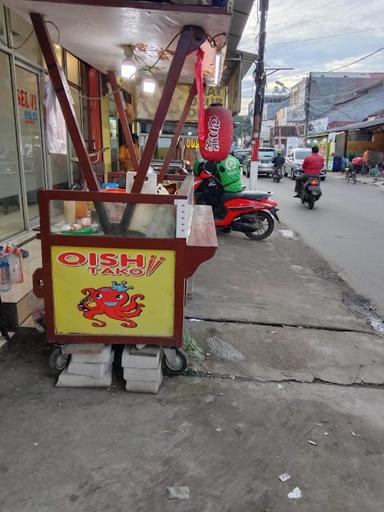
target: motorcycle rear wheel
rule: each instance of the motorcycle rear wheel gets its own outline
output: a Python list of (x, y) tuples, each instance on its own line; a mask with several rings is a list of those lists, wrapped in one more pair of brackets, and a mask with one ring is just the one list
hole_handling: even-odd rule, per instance
[(314, 207), (314, 204), (315, 202), (311, 196), (309, 199), (308, 197), (308, 207), (311, 211)]
[(248, 231), (244, 233), (247, 237), (253, 240), (257, 240), (259, 241), (265, 239), (270, 236), (274, 229), (274, 220), (271, 215), (265, 212), (261, 211), (256, 214), (257, 219), (256, 222), (257, 226), (252, 232)]

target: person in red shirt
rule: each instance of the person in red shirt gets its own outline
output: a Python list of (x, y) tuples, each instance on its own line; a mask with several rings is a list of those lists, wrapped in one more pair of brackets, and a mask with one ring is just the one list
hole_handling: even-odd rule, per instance
[(312, 146), (312, 154), (305, 158), (302, 166), (304, 173), (300, 176), (296, 178), (295, 193), (297, 194), (293, 197), (301, 197), (302, 190), (304, 182), (310, 177), (315, 176), (319, 176), (324, 166), (324, 158), (319, 154), (319, 150), (318, 146)]

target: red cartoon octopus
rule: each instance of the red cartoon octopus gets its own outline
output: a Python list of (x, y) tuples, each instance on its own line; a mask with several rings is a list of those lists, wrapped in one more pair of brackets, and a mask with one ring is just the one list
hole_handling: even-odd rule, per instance
[(85, 296), (78, 305), (78, 309), (83, 313), (85, 319), (93, 320), (92, 326), (97, 327), (105, 327), (108, 323), (95, 317), (97, 315), (105, 315), (111, 319), (120, 320), (123, 327), (132, 328), (136, 327), (137, 323), (130, 318), (139, 317), (145, 305), (137, 301), (145, 299), (145, 295), (137, 294), (131, 296), (126, 292), (134, 288), (131, 286), (127, 288), (125, 280), (119, 284), (114, 280), (111, 287), (102, 287), (97, 289), (91, 288), (82, 289), (81, 292)]

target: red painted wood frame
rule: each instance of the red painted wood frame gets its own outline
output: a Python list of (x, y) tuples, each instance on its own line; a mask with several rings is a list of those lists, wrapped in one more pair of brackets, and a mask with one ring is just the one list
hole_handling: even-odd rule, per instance
[(153, 2), (145, 2), (142, 0), (34, 0), (45, 2), (61, 4), (78, 5), (87, 5), (99, 7), (107, 7), (141, 9), (145, 9), (149, 11), (165, 11), (178, 12), (199, 13), (203, 15), (216, 14), (228, 14), (232, 12), (232, 5), (229, 1), (227, 7), (217, 7), (204, 5), (184, 4), (166, 3), (161, 2), (157, 3)]
[(197, 92), (196, 85), (195, 81), (190, 88), (188, 96), (184, 107), (172, 138), (170, 146), (168, 150), (161, 169), (158, 178), (158, 182), (161, 183), (166, 175), (169, 165), (171, 161), (174, 156), (178, 141), (180, 136), (191, 107), (193, 101)]
[(144, 183), (154, 152), (165, 118), (184, 63), (187, 56), (201, 46), (205, 41), (207, 36), (205, 32), (202, 28), (194, 26), (185, 26), (179, 38), (175, 53), (171, 63), (151, 129), (141, 158), (137, 175), (132, 187), (132, 193), (140, 192)]
[[(171, 63), (163, 90), (151, 129), (137, 170), (137, 174), (132, 187), (132, 193), (140, 192), (144, 183), (164, 121), (186, 57), (201, 46), (207, 38), (205, 31), (201, 27), (193, 26), (185, 26), (180, 35), (174, 56)], [(35, 13), (30, 13), (31, 19), (57, 96), (75, 149), (78, 157), (82, 174), (89, 190), (98, 191), (99, 187), (85, 143), (78, 125), (72, 104), (65, 86), (66, 80), (58, 63), (46, 25), (42, 15)], [(118, 91), (115, 74), (110, 71), (109, 76), (113, 90), (116, 104), (122, 124), (124, 135), (134, 163), (138, 163), (135, 157), (132, 138), (125, 115), (120, 91)]]
[[(174, 204), (175, 197), (186, 200), (187, 196), (156, 196), (148, 194), (116, 194), (100, 192), (82, 192), (76, 191), (42, 190), (39, 194), (40, 224), (43, 268), (37, 269), (33, 276), (33, 287), (36, 295), (44, 299), (45, 304), (47, 337), (50, 343), (92, 343), (115, 344), (154, 344), (164, 346), (182, 346), (183, 332), (185, 291), (185, 280), (191, 276), (202, 262), (213, 256), (216, 248), (200, 246), (190, 247), (186, 239), (168, 239), (130, 238), (114, 236), (78, 235), (64, 235), (51, 233), (50, 201), (63, 201), (122, 202), (146, 204)], [(135, 335), (128, 331), (126, 335), (118, 336), (110, 335), (58, 334), (55, 330), (53, 288), (51, 250), (52, 246), (90, 247), (150, 249), (174, 250), (176, 254), (175, 283), (174, 331), (171, 337), (141, 336)]]
[(129, 127), (128, 121), (125, 112), (125, 102), (122, 95), (117, 83), (115, 71), (110, 70), (108, 73), (108, 78), (111, 85), (112, 90), (114, 98), (119, 119), (121, 123), (124, 139), (129, 151), (134, 171), (138, 170), (139, 163), (135, 153), (134, 144), (131, 131)]
[(52, 45), (49, 33), (42, 15), (35, 13), (31, 13), (30, 16), (41, 49), (45, 59), (48, 71), (50, 77), (62, 111), (74, 147), (78, 158), (81, 172), (89, 190), (95, 191), (99, 191), (99, 185), (94, 172), (91, 160), (78, 124), (72, 103), (70, 100), (70, 93), (66, 90), (67, 84), (66, 79), (61, 68), (59, 67), (56, 55)]

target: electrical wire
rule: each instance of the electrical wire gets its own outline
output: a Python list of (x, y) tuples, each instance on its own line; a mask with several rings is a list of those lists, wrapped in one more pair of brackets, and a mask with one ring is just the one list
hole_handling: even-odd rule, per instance
[[(20, 44), (16, 46), (8, 45), (4, 40), (0, 38), (0, 42), (5, 46), (12, 50), (16, 51), (23, 47), (29, 40), (34, 33), (34, 29), (32, 29), (30, 33), (28, 35)], [(46, 21), (46, 24), (50, 24), (52, 25), (56, 28), (57, 32), (57, 41), (55, 41), (55, 44), (59, 44), (60, 40), (60, 31), (58, 27), (54, 22), (49, 20), (50, 21)]]
[(55, 44), (60, 44), (61, 35), (59, 27), (52, 21), (48, 20), (47, 22), (46, 20), (46, 24), (48, 24), (53, 25), (57, 32), (57, 41), (56, 39)]
[(181, 31), (175, 35), (168, 44), (164, 50), (162, 50), (162, 51), (157, 59), (153, 64), (148, 67), (148, 71), (151, 71), (160, 61), (165, 53), (168, 51), (170, 47), (177, 38), (178, 37), (181, 35), (182, 31)]
[(22, 43), (16, 46), (13, 46), (9, 45), (1, 39), (0, 40), (1, 43), (5, 46), (12, 50), (18, 50), (28, 42), (28, 41), (34, 33), (34, 29), (32, 29), (28, 36), (22, 41)]
[(306, 0), (302, 0), (293, 5), (291, 5), (284, 9), (280, 10), (276, 12), (271, 13), (271, 17), (272, 16), (280, 15), (280, 14), (293, 9), (295, 8), (299, 5), (308, 1)]
[(384, 46), (380, 48), (358, 59), (345, 65), (344, 65), (328, 71), (329, 72), (334, 72), (347, 67), (351, 66), (368, 58), (384, 50)]
[[(342, 37), (365, 32), (369, 31), (366, 29), (361, 29), (359, 30), (358, 30), (347, 32), (332, 35), (322, 36), (310, 38), (306, 38), (294, 40), (283, 41), (283, 42), (272, 43), (268, 46), (277, 46), (290, 44), (294, 44), (303, 42), (320, 40), (334, 38)], [(369, 32), (375, 31), (378, 30), (383, 30), (381, 29), (370, 29)]]

